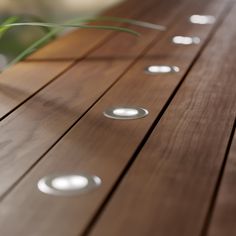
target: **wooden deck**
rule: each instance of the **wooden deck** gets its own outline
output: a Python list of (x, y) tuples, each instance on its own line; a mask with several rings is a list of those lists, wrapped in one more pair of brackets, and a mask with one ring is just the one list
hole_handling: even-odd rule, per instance
[[(162, 32), (134, 27), (130, 27), (141, 32), (142, 36), (138, 38), (122, 33), (107, 31), (79, 30), (54, 41), (0, 75), (0, 200), (0, 236), (162, 236), (236, 236), (236, 143), (235, 128), (236, 106), (236, 1), (228, 0), (129, 0), (105, 14), (107, 15), (125, 17), (166, 25), (168, 30)], [(68, 196), (57, 196), (40, 192), (37, 185), (41, 178), (55, 174), (72, 174), (96, 175), (103, 181), (99, 187), (83, 194)], [(142, 119), (124, 120), (109, 119), (102, 114), (106, 109), (118, 106), (142, 107), (150, 113)], [(145, 69), (151, 65), (164, 65), (175, 66), (180, 69), (176, 73), (158, 74), (145, 73)], [(174, 44), (171, 39), (175, 36), (190, 36), (199, 37), (201, 41), (197, 44), (185, 45)], [(211, 24), (192, 24), (188, 18), (194, 14), (215, 16), (215, 22)]]

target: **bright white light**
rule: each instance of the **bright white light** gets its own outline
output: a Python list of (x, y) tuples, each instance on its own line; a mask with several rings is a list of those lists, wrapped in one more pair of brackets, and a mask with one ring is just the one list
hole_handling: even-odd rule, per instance
[(168, 73), (175, 72), (179, 72), (179, 68), (175, 66), (169, 66), (161, 65), (163, 66), (154, 65), (153, 66), (149, 66), (147, 69), (147, 72), (152, 73)]
[(129, 117), (130, 116), (134, 116), (138, 114), (138, 110), (129, 108), (118, 108), (114, 110), (113, 113), (118, 116), (125, 116)]
[(148, 69), (149, 72), (154, 73), (167, 73), (171, 72), (171, 67), (167, 66), (150, 66)]
[(58, 177), (52, 180), (51, 184), (53, 188), (58, 189), (56, 190), (67, 191), (79, 190), (85, 188), (88, 184), (88, 179), (82, 176), (70, 175), (72, 176), (64, 176)]
[(199, 44), (200, 42), (200, 38), (196, 37), (191, 37), (179, 36), (175, 36), (175, 38), (174, 36), (172, 40), (173, 42), (173, 43), (177, 44), (188, 45), (195, 44)]
[(196, 24), (211, 24), (215, 23), (216, 20), (214, 16), (206, 15), (192, 15), (190, 18), (191, 23)]

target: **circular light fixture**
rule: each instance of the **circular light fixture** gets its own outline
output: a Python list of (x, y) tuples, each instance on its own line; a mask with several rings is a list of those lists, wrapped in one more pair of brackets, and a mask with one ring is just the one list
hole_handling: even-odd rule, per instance
[(43, 178), (38, 181), (38, 189), (42, 192), (46, 194), (62, 196), (69, 196), (78, 195), (89, 191), (100, 186), (102, 181), (99, 177), (95, 176), (90, 176), (81, 174), (66, 174), (62, 175), (55, 175), (47, 176)]
[(180, 71), (179, 67), (175, 66), (159, 65), (150, 65), (152, 66), (148, 66), (145, 70), (146, 73), (153, 74), (160, 74), (175, 73)]
[(214, 16), (208, 15), (192, 15), (190, 18), (190, 22), (194, 24), (200, 24), (204, 25), (207, 24), (211, 24), (215, 23), (216, 19)]
[(148, 111), (145, 109), (138, 107), (113, 107), (108, 109), (103, 113), (106, 117), (114, 119), (124, 120), (139, 119), (144, 117), (148, 115)]
[(200, 39), (199, 37), (192, 37), (180, 36), (176, 36), (172, 38), (172, 42), (176, 44), (188, 45), (195, 44), (199, 44), (201, 40)]

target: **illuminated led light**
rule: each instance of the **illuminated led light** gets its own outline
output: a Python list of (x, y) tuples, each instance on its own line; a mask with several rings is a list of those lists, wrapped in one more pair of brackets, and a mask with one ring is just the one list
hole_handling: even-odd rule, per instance
[(47, 194), (56, 195), (66, 196), (73, 195), (77, 195), (83, 193), (84, 193), (101, 185), (101, 180), (99, 177), (95, 176), (82, 175), (74, 174), (69, 174), (67, 175), (54, 175), (45, 177), (38, 181), (38, 189), (42, 192)]
[(145, 109), (138, 107), (113, 107), (108, 109), (103, 113), (106, 117), (114, 119), (119, 119), (123, 120), (136, 119), (142, 118), (148, 115), (148, 111)]
[(172, 73), (179, 72), (180, 70), (177, 66), (173, 66), (161, 65), (153, 65), (148, 67), (144, 70), (148, 73), (153, 74), (163, 74)]
[(199, 44), (200, 42), (200, 38), (198, 37), (193, 37), (179, 36), (175, 36), (174, 38), (173, 36), (172, 42), (176, 44), (188, 45), (195, 44)]
[(214, 16), (208, 15), (192, 15), (190, 18), (190, 22), (194, 24), (211, 24), (215, 23), (216, 19)]
[(52, 180), (51, 185), (52, 183), (53, 188), (60, 190), (66, 191), (71, 190), (76, 190), (84, 188), (88, 185), (88, 179), (82, 176), (66, 176), (68, 177), (61, 176), (63, 177), (58, 177)]
[(113, 112), (115, 115), (120, 116), (134, 116), (138, 114), (138, 110), (129, 108), (117, 108), (119, 109), (115, 109)]

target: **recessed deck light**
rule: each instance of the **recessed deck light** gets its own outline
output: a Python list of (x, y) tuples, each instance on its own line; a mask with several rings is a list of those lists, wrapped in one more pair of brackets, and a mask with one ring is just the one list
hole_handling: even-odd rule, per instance
[(55, 175), (47, 176), (43, 178), (38, 181), (38, 188), (41, 192), (52, 195), (65, 196), (76, 195), (84, 193), (101, 185), (101, 180), (100, 178), (96, 176), (92, 176), (76, 174), (66, 174), (64, 175)]
[(176, 66), (159, 65), (150, 65), (152, 66), (148, 66), (145, 70), (146, 73), (153, 74), (160, 74), (175, 73), (180, 71), (180, 69)]
[(103, 113), (106, 117), (114, 119), (126, 120), (137, 119), (142, 118), (148, 115), (148, 111), (145, 109), (138, 107), (113, 107), (108, 109)]
[(180, 36), (176, 36), (172, 38), (172, 42), (176, 44), (188, 45), (195, 44), (199, 44), (201, 40), (200, 39), (199, 37), (194, 37)]
[(207, 24), (211, 24), (215, 23), (216, 19), (214, 16), (208, 15), (192, 15), (190, 18), (190, 22), (194, 24), (203, 24), (201, 25)]

